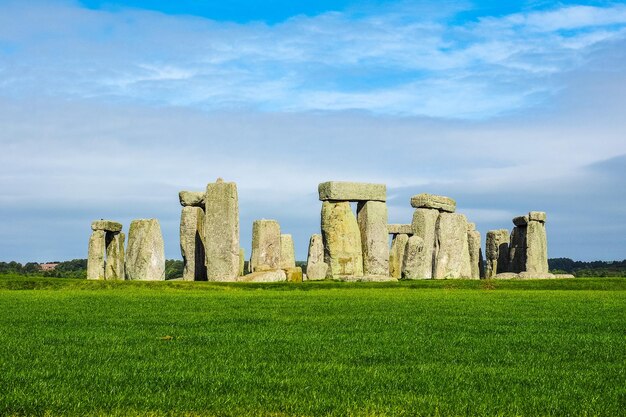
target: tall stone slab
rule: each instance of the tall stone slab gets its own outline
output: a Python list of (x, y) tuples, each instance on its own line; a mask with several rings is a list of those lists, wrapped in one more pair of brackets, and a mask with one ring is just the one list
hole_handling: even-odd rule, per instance
[(124, 250), (125, 236), (121, 231), (116, 233), (107, 233), (106, 238), (106, 255), (105, 278), (107, 280), (125, 280), (125, 254)]
[(126, 254), (126, 279), (131, 280), (165, 280), (165, 264), (164, 245), (160, 225), (157, 219), (140, 219), (131, 221), (128, 238), (128, 244)]
[(358, 203), (357, 210), (357, 219), (360, 231), (363, 257), (363, 271), (365, 275), (378, 275), (389, 276), (389, 253), (388, 214), (386, 202), (374, 201), (367, 201)]
[(471, 267), (467, 233), (467, 220), (465, 216), (461, 214), (442, 212), (438, 218), (436, 232), (436, 259), (434, 269), (434, 279), (448, 279), (471, 278)]
[[(389, 268), (390, 270), (389, 275), (393, 278), (398, 279), (402, 277), (402, 270), (404, 263), (404, 258), (406, 250), (407, 245), (409, 238), (407, 234), (398, 234), (394, 236), (392, 241), (389, 260)], [(415, 274), (421, 273), (421, 271), (416, 271)]]
[(275, 220), (262, 219), (253, 222), (252, 239), (252, 249), (249, 270), (252, 273), (259, 271), (263, 271), (280, 269), (281, 255), (281, 236), (279, 223)]
[(497, 230), (492, 230), (487, 232), (486, 243), (486, 259), (485, 278), (495, 278), (497, 274), (509, 272), (509, 245), (510, 237), (507, 229), (499, 229)]
[(349, 202), (338, 202), (324, 201), (322, 205), (321, 221), (321, 225), (325, 254), (325, 261), (329, 266), (327, 277), (331, 278), (348, 277), (356, 277), (363, 276), (363, 265), (362, 248), (360, 232), (357, 220), (352, 210)]
[(205, 199), (205, 260), (208, 281), (236, 281), (239, 274), (239, 254), (240, 250), (239, 235), (239, 214), (237, 184), (219, 179), (214, 183), (207, 184)]
[(508, 262), (508, 266), (507, 270), (501, 272), (510, 272), (518, 274), (526, 270), (527, 250), (527, 241), (526, 237), (527, 233), (527, 223), (521, 224), (515, 226), (512, 231), (510, 236), (510, 240)]
[(106, 232), (103, 230), (93, 230), (89, 240), (88, 249), (87, 279), (96, 280), (105, 280), (105, 251), (106, 245), (105, 240)]
[(483, 262), (481, 250), (481, 235), (479, 231), (475, 230), (475, 226), (471, 223), (467, 230), (468, 248), (470, 257), (471, 273), (471, 278), (476, 279), (483, 277), (481, 270), (483, 269), (482, 264)]
[(324, 248), (322, 234), (313, 234), (310, 240), (307, 259), (306, 275), (308, 280), (322, 280), (326, 278), (328, 270), (328, 264), (325, 263), (324, 258)]
[(280, 234), (280, 269), (292, 269), (296, 267), (295, 260), (295, 249), (293, 239), (291, 234)]
[(414, 280), (415, 279), (423, 279), (423, 277), (419, 275), (423, 270), (422, 265), (426, 262), (424, 246), (424, 242), (422, 238), (418, 236), (412, 236), (408, 238), (406, 246), (402, 269), (402, 278)]
[(421, 269), (416, 272), (417, 276), (427, 279), (433, 278), (433, 274), (435, 257), (436, 229), (437, 221), (440, 214), (438, 210), (434, 209), (420, 208), (415, 210), (412, 221), (413, 234), (422, 238), (424, 245), (424, 256), (425, 262), (421, 265)]
[(204, 210), (196, 206), (183, 206), (181, 213), (180, 228), (180, 246), (184, 264), (183, 275), (183, 280), (188, 281), (207, 281), (206, 273), (204, 243)]
[(245, 273), (245, 252), (244, 248), (240, 248), (239, 265), (239, 276), (243, 276)]
[(530, 220), (527, 227), (526, 234), (526, 272), (536, 274), (547, 274), (549, 271), (548, 267), (547, 244), (547, 238), (545, 224), (546, 215), (542, 212), (529, 212)]

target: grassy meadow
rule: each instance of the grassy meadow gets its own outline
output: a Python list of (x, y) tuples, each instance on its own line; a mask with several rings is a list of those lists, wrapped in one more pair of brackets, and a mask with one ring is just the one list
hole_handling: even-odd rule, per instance
[(508, 281), (420, 281), (393, 283), (228, 284), (173, 282), (115, 282), (9, 276), (0, 278), (0, 415), (82, 416), (86, 415), (293, 416), (400, 416), (433, 415), (564, 416), (626, 416), (626, 278)]

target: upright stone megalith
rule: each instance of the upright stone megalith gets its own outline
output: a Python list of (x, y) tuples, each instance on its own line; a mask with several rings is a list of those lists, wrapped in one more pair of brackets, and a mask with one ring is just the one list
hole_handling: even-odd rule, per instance
[(205, 260), (208, 281), (236, 281), (239, 274), (239, 254), (240, 250), (239, 235), (239, 215), (237, 187), (235, 183), (228, 183), (218, 178), (217, 182), (208, 184), (205, 197)]
[(204, 243), (204, 210), (196, 206), (184, 206), (181, 211), (180, 232), (180, 246), (184, 264), (183, 275), (183, 280), (190, 281), (207, 281), (206, 273)]
[(293, 239), (291, 234), (280, 234), (280, 269), (287, 270), (296, 268), (295, 259), (295, 249)]
[(424, 261), (414, 273), (421, 278), (428, 279), (432, 278), (433, 274), (435, 258), (436, 229), (437, 221), (439, 217), (439, 211), (434, 209), (422, 208), (417, 208), (414, 212), (412, 222), (412, 227), (414, 236), (418, 236), (423, 239)]
[(252, 273), (259, 271), (264, 271), (280, 269), (281, 253), (281, 236), (279, 223), (275, 220), (260, 219), (253, 222), (252, 239), (252, 248), (249, 268), (249, 272)]
[(436, 241), (436, 259), (434, 271), (434, 279), (448, 279), (471, 278), (471, 267), (467, 233), (467, 220), (464, 215), (454, 213), (444, 212), (440, 214), (437, 224)]
[(509, 242), (508, 263), (508, 268), (507, 268), (501, 272), (510, 272), (518, 274), (526, 270), (527, 250), (527, 228), (529, 220), (528, 215), (515, 217), (513, 220), (514, 227), (511, 233)]
[(542, 212), (529, 212), (529, 220), (526, 232), (526, 266), (525, 271), (529, 273), (540, 274), (547, 274), (549, 271), (548, 267), (547, 246), (547, 239), (545, 225), (546, 217), (546, 213)]
[(358, 277), (363, 276), (363, 265), (362, 248), (360, 232), (358, 224), (349, 202), (339, 202), (323, 201), (321, 217), (321, 227), (324, 245), (325, 255), (325, 261), (329, 266), (328, 277)]
[(363, 258), (363, 271), (365, 275), (378, 275), (389, 276), (389, 270), (388, 216), (386, 203), (378, 201), (368, 201), (364, 202), (359, 202), (357, 208), (357, 218), (360, 230)]
[(408, 238), (405, 251), (402, 269), (402, 278), (407, 279), (425, 279), (420, 274), (423, 270), (422, 266), (426, 261), (425, 257), (424, 242), (422, 238), (414, 235)]
[(390, 276), (397, 279), (402, 278), (402, 270), (404, 262), (404, 259), (406, 248), (409, 238), (408, 234), (398, 234), (393, 236), (391, 247), (389, 259)]
[(486, 278), (495, 278), (497, 274), (508, 272), (509, 266), (509, 243), (510, 239), (508, 229), (499, 229), (497, 230), (492, 230), (487, 232), (486, 243), (486, 263), (485, 274)]
[(480, 232), (476, 230), (474, 223), (468, 223), (468, 229), (467, 234), (471, 268), (471, 278), (477, 279), (478, 278), (483, 278), (484, 273), (483, 270), (484, 269), (481, 248), (481, 236)]
[(310, 240), (307, 259), (306, 275), (308, 280), (322, 280), (326, 278), (329, 267), (324, 260), (324, 248), (322, 234), (313, 234)]
[(123, 233), (121, 233), (122, 227), (121, 223), (116, 222), (109, 220), (97, 220), (91, 223), (92, 234), (89, 241), (88, 254), (87, 278), (97, 280), (124, 280), (124, 242), (125, 238)]
[(126, 254), (126, 279), (131, 280), (165, 280), (165, 264), (164, 245), (160, 225), (157, 219), (138, 219), (131, 222), (128, 238), (128, 244)]

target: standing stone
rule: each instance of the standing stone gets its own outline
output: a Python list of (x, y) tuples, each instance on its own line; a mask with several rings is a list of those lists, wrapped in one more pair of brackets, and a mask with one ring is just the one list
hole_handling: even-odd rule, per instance
[(271, 270), (280, 269), (281, 253), (281, 236), (279, 223), (274, 220), (267, 220), (263, 219), (254, 221), (252, 235), (252, 249), (249, 270), (251, 273), (262, 270), (266, 271)]
[(465, 216), (461, 214), (443, 212), (440, 216), (437, 223), (436, 252), (436, 258), (434, 270), (434, 279), (442, 279), (471, 278), (471, 268), (467, 234), (467, 220)]
[[(280, 234), (280, 269), (288, 269), (296, 267), (295, 260), (295, 251), (293, 239), (291, 234)], [(289, 275), (288, 278), (289, 281)]]
[(347, 276), (363, 276), (363, 264), (361, 238), (358, 224), (349, 202), (336, 202), (324, 201), (322, 205), (321, 221), (321, 225), (325, 254), (325, 262), (330, 266), (327, 275), (328, 278)]
[(408, 238), (406, 246), (403, 263), (402, 272), (402, 278), (407, 279), (423, 279), (423, 277), (418, 274), (424, 270), (422, 266), (426, 261), (425, 257), (424, 242), (422, 238), (418, 236), (412, 236)]
[(245, 252), (244, 248), (240, 248), (239, 265), (239, 276), (243, 276), (245, 272)]
[(239, 234), (239, 215), (237, 187), (235, 183), (227, 183), (220, 179), (215, 183), (211, 183), (207, 185), (205, 200), (205, 262), (207, 269), (207, 281), (236, 281), (239, 274), (239, 255), (240, 251)]
[[(407, 234), (399, 234), (395, 235), (392, 241), (389, 260), (390, 276), (397, 279), (402, 277), (402, 270), (404, 262), (404, 257), (406, 252), (406, 248), (409, 238)], [(415, 274), (421, 273), (421, 271), (416, 271)]]
[(526, 234), (526, 266), (525, 271), (529, 273), (538, 274), (548, 274), (547, 239), (545, 225), (546, 214), (542, 212), (531, 212), (529, 215), (530, 220), (527, 227)]
[(507, 270), (502, 270), (502, 272), (508, 272), (519, 273), (526, 270), (527, 248), (527, 241), (526, 237), (527, 233), (527, 223), (517, 225), (513, 229), (510, 238), (509, 255), (508, 260), (509, 262)]
[(141, 219), (139, 220), (133, 220), (130, 227), (128, 238), (128, 245), (126, 253), (126, 278), (129, 280), (165, 280), (165, 266), (164, 245), (160, 225), (157, 219)]
[(328, 265), (324, 261), (324, 248), (322, 236), (321, 234), (315, 234), (311, 236), (308, 252), (306, 272), (307, 280), (321, 280), (325, 279), (328, 271)]
[(471, 273), (471, 278), (477, 279), (482, 277), (481, 273), (483, 260), (482, 261), (481, 244), (481, 233), (475, 230), (475, 226), (473, 223), (469, 223), (468, 226), (467, 236), (468, 242), (468, 248), (470, 257)]
[(389, 276), (389, 249), (388, 218), (387, 206), (385, 202), (376, 201), (358, 202), (357, 211), (357, 218), (361, 236), (363, 260), (363, 271), (365, 275), (376, 275)]
[(486, 265), (485, 278), (494, 278), (498, 274), (508, 272), (509, 266), (509, 233), (507, 229), (499, 229), (497, 230), (492, 230), (487, 232), (486, 243)]
[(416, 271), (416, 275), (429, 280), (433, 275), (435, 256), (436, 227), (439, 216), (439, 210), (419, 208), (415, 210), (412, 221), (412, 227), (414, 235), (421, 237), (424, 243), (424, 257), (425, 261), (421, 266), (422, 270)]
[(89, 240), (88, 251), (87, 279), (98, 280), (105, 280), (105, 238), (106, 232), (103, 230), (93, 230)]
[(184, 206), (181, 211), (180, 232), (180, 246), (184, 264), (183, 275), (183, 280), (188, 281), (206, 281), (206, 272), (204, 246), (204, 212), (202, 208), (193, 206)]
[(124, 245), (125, 237), (124, 233), (119, 232), (117, 233), (107, 233), (106, 238), (106, 255), (105, 278), (107, 280), (125, 280), (125, 262)]

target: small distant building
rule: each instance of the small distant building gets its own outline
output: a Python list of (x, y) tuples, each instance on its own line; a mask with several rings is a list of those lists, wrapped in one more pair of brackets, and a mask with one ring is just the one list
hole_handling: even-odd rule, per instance
[(41, 270), (44, 271), (51, 271), (53, 270), (57, 267), (59, 263), (43, 263), (39, 264)]

